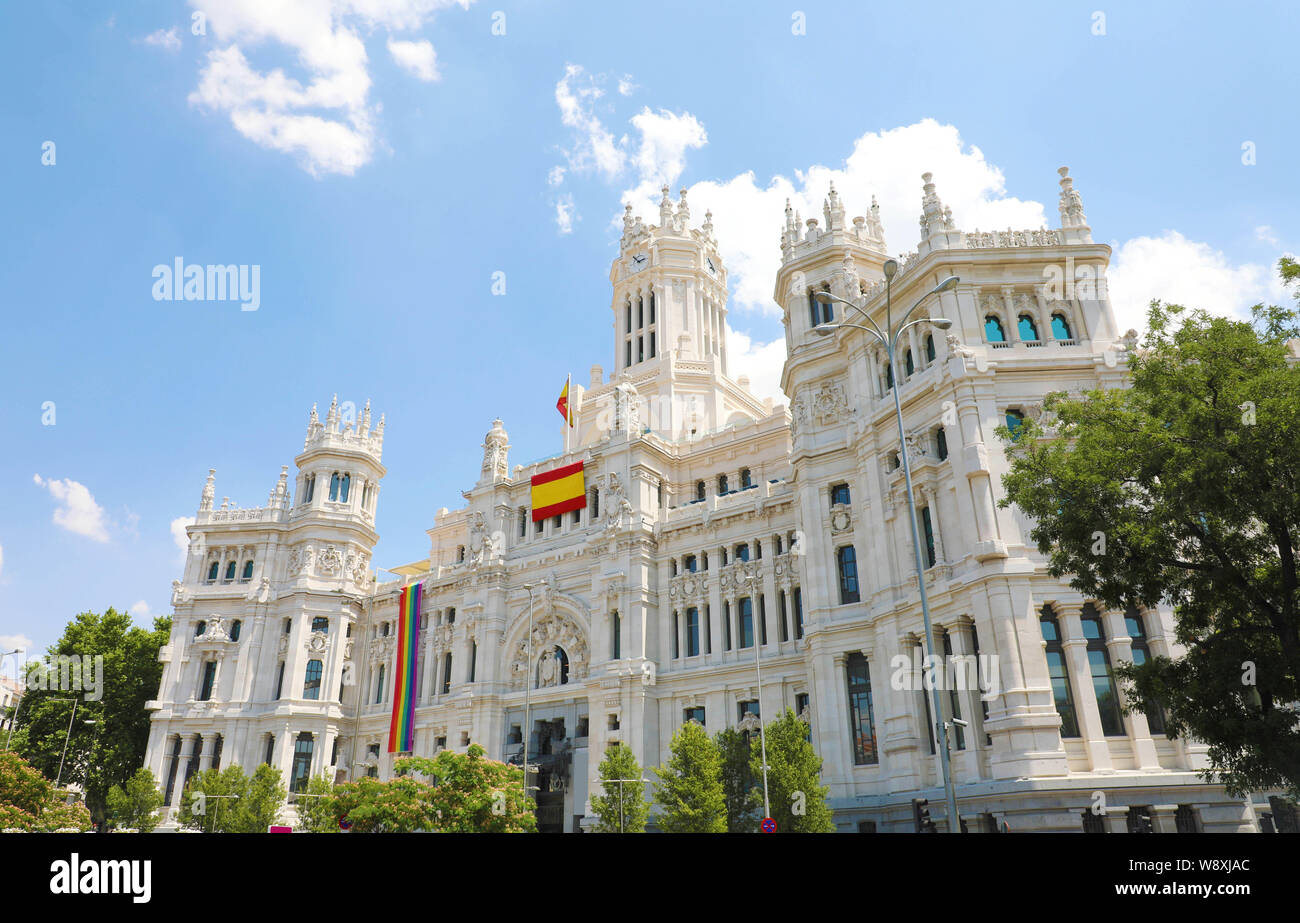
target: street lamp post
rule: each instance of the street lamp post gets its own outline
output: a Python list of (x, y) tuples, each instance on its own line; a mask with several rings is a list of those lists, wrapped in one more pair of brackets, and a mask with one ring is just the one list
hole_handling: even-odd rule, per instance
[[(839, 302), (851, 308), (867, 320), (871, 327), (854, 324), (822, 324), (814, 328), (819, 335), (832, 335), (837, 329), (850, 328), (862, 330), (872, 335), (886, 348), (900, 441), (900, 452), (904, 474), (917, 578), (923, 617), (926, 647), (932, 664), (939, 664), (934, 652), (934, 638), (924, 577), (924, 569), (899, 389), (895, 351), (900, 335), (909, 327), (926, 321), (940, 331), (952, 327), (951, 319), (943, 318), (922, 318), (909, 322), (908, 317), (933, 294), (952, 290), (959, 281), (955, 275), (946, 278), (918, 300), (901, 319), (898, 329), (892, 331), (892, 279), (898, 270), (897, 260), (889, 259), (882, 265), (886, 283), (886, 322), (884, 332), (863, 308), (853, 302), (824, 291), (816, 292), (814, 298), (821, 303)], [(940, 761), (951, 832), (960, 832), (960, 823), (951, 771), (947, 725), (943, 720), (938, 684), (932, 684), (931, 691), (936, 729), (939, 737)]]
[[(0, 751), (7, 750), (15, 727), (17, 718), (25, 697), (25, 696), (19, 698), (18, 704), (14, 708), (12, 713), (8, 719), (8, 726), (4, 746), (0, 747)], [(0, 654), (0, 660), (11, 655), (25, 652), (25, 648), (20, 648)], [(22, 671), (20, 662), (17, 673), (21, 673)], [(16, 683), (19, 676), (15, 676)]]
[[(751, 712), (740, 722), (740, 726), (747, 729), (752, 728), (754, 720), (758, 724), (761, 752), (761, 765), (763, 777), (764, 807), (764, 818), (771, 817), (768, 787), (768, 765), (766, 760), (765, 733), (762, 717), (762, 709), (761, 694), (762, 688), (760, 654), (760, 637), (756, 621), (758, 609), (753, 604), (753, 585), (757, 577), (753, 574), (746, 574), (743, 579), (750, 587), (751, 623), (751, 632), (755, 655), (756, 679), (756, 690), (759, 714), (755, 717)], [(750, 721), (747, 728), (746, 721)]]
[(528, 627), (526, 641), (526, 655), (527, 659), (526, 674), (524, 678), (525, 690), (525, 708), (524, 723), (522, 728), (523, 754), (523, 791), (525, 803), (528, 797), (529, 786), (528, 773), (528, 752), (530, 740), (530, 692), (532, 677), (532, 648), (531, 644), (534, 583), (529, 583), (522, 586), (528, 591), (529, 598), (528, 617)]

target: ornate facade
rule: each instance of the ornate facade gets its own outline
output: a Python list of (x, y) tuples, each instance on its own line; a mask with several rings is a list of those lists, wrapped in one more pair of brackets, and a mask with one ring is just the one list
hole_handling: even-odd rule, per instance
[[(1048, 574), (1018, 510), (998, 508), (1006, 462), (995, 427), (1040, 413), (1047, 392), (1124, 386), (1128, 339), (1116, 330), (1104, 282), (1110, 249), (1092, 240), (1080, 197), (1062, 168), (1059, 229), (961, 231), (925, 174), (919, 249), (897, 260), (892, 321), (952, 274), (957, 287), (930, 297), (903, 336), (894, 364), (864, 331), (847, 327), (825, 337), (815, 326), (863, 319), (812, 297), (821, 289), (859, 304), (884, 326), (886, 247), (876, 204), (851, 223), (833, 187), (824, 203), (824, 224), (786, 210), (774, 299), (783, 307), (787, 353), (782, 383), (790, 409), (759, 399), (727, 372), (727, 277), (710, 218), (693, 228), (684, 192), (675, 204), (665, 188), (657, 225), (628, 213), (612, 270), (613, 373), (593, 365), (589, 386), (570, 389), (577, 420), (565, 454), (510, 470), (508, 433), (498, 419), (484, 438), (481, 474), (459, 510), (437, 512), (427, 557), (394, 570), (399, 579), (378, 584), (371, 566), (384, 425), (331, 408), (322, 424), (314, 408), (292, 486), (285, 468), (263, 509), (214, 508), (213, 472), (208, 473), (184, 575), (174, 584), (174, 619), (147, 757), (174, 810), (187, 773), (214, 765), (272, 763), (294, 782), (310, 774), (386, 777), (398, 590), (416, 580), (424, 586), (415, 752), (482, 744), (492, 757), (518, 761), (527, 735), (542, 829), (571, 831), (586, 824), (600, 756), (613, 740), (628, 744), (645, 767), (665, 761), (672, 731), (689, 719), (712, 731), (791, 708), (808, 722), (839, 830), (912, 830), (911, 799), (925, 798), (942, 829), (945, 819), (927, 682), (940, 682), (960, 811), (969, 830), (1054, 830), (1153, 829), (1256, 830), (1255, 808), (1200, 780), (1206, 748), (1166, 737), (1142, 713), (1123, 714), (1111, 667), (1135, 657), (1178, 653), (1169, 610), (1107, 612)], [(902, 402), (936, 638), (948, 666), (928, 671), (892, 387)], [(534, 524), (529, 512), (529, 476), (581, 460), (585, 465), (588, 507)], [(923, 318), (951, 319), (946, 337)]]

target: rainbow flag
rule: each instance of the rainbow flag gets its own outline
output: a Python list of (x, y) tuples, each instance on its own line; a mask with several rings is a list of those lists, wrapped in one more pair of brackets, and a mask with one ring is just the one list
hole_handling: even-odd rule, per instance
[(422, 583), (415, 583), (404, 588), (400, 593), (393, 707), (388, 742), (388, 752), (412, 752), (414, 743), (414, 724), (418, 663), (418, 644)]

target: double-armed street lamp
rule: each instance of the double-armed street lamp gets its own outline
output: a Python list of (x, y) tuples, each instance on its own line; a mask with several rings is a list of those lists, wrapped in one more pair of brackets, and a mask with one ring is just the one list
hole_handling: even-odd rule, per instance
[[(899, 390), (895, 359), (896, 347), (903, 332), (913, 326), (926, 323), (939, 330), (948, 330), (953, 322), (946, 318), (923, 317), (909, 322), (908, 318), (932, 295), (953, 290), (960, 280), (955, 275), (946, 278), (923, 296), (902, 317), (896, 330), (892, 327), (892, 279), (898, 272), (898, 261), (889, 258), (882, 267), (886, 282), (886, 314), (884, 331), (860, 305), (826, 291), (819, 291), (814, 294), (815, 301), (825, 304), (839, 302), (861, 315), (870, 326), (850, 323), (834, 323), (820, 324), (814, 328), (819, 335), (830, 336), (840, 329), (849, 328), (860, 330), (872, 335), (885, 348), (898, 427), (917, 578), (921, 602), (926, 648), (932, 664), (940, 664), (934, 653), (934, 638), (925, 583), (923, 562)], [(937, 682), (931, 688), (936, 730), (938, 734), (941, 769), (951, 832), (959, 832), (960, 824), (951, 772), (947, 725), (942, 719), (941, 701)]]
[(522, 730), (523, 750), (523, 792), (525, 805), (528, 798), (529, 785), (528, 774), (528, 752), (530, 740), (530, 692), (532, 680), (532, 621), (534, 584), (530, 583), (522, 585), (529, 595), (528, 620), (528, 629), (526, 638), (527, 664), (524, 680), (525, 690), (525, 712)]
[(761, 696), (762, 688), (760, 654), (760, 635), (756, 622), (758, 611), (753, 602), (753, 584), (757, 579), (755, 574), (747, 574), (742, 579), (750, 585), (751, 631), (751, 639), (755, 650), (756, 690), (758, 713), (748, 712), (738, 724), (738, 729), (752, 732), (756, 723), (760, 738), (761, 759), (764, 799), (764, 818), (771, 817), (768, 787), (768, 766), (766, 758), (765, 733), (762, 717), (762, 707)]

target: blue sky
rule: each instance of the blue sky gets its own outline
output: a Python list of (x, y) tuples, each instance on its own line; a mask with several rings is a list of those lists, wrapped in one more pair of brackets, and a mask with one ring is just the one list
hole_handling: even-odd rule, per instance
[[(1096, 238), (1116, 247), (1110, 290), (1123, 324), (1154, 294), (1230, 313), (1277, 293), (1271, 266), (1298, 246), (1294, 104), (1296, 8), (1282, 4), (1056, 4), (660, 3), (350, 0), (212, 3), (195, 35), (194, 5), (45, 2), (5, 5), (0, 32), (0, 179), (4, 201), (0, 275), (5, 334), (0, 343), (0, 646), (46, 647), (77, 610), (134, 607), (139, 616), (164, 613), (181, 560), (172, 523), (194, 513), (208, 467), (217, 468), (217, 497), (257, 507), (300, 447), (311, 403), (368, 400), (388, 418), (376, 563), (390, 567), (426, 554), (425, 528), (477, 478), (482, 435), (499, 415), (512, 436), (512, 463), (542, 457), (560, 448), (554, 397), (568, 371), (585, 384), (591, 363), (612, 366), (608, 277), (624, 201), (654, 221), (653, 190), (686, 186), (697, 223), (710, 207), (732, 279), (732, 352), (761, 393), (773, 393), (780, 364), (780, 317), (770, 296), (785, 198), (813, 218), (832, 179), (853, 216), (878, 194), (891, 251), (914, 247), (922, 171), (933, 170), (939, 193), (963, 228), (1056, 225), (1056, 167), (1069, 164)], [(260, 305), (153, 300), (153, 266), (186, 260), (260, 268)], [(491, 292), (496, 272), (505, 273), (506, 294)]]

